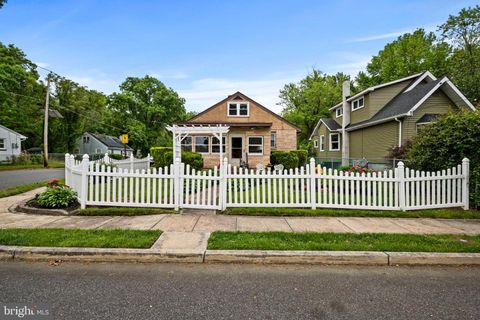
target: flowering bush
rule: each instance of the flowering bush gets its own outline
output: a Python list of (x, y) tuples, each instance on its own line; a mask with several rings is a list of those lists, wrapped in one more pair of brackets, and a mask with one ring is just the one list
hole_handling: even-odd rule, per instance
[(351, 166), (343, 166), (339, 168), (339, 170), (344, 172), (347, 174), (363, 173), (374, 172), (374, 170), (368, 168), (368, 163), (366, 163), (362, 165), (359, 164)]
[(76, 192), (66, 185), (61, 185), (58, 180), (50, 180), (47, 185), (47, 190), (39, 195), (36, 200), (38, 204), (42, 207), (49, 208), (66, 208), (75, 203), (77, 194)]

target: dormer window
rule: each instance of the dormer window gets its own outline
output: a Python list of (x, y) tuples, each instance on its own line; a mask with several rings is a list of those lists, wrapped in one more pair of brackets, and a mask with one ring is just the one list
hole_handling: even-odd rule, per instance
[(341, 108), (337, 108), (336, 111), (336, 117), (338, 118), (342, 116), (343, 114), (343, 107), (339, 107)]
[(352, 111), (354, 111), (364, 107), (364, 97), (360, 97), (362, 98), (357, 99), (352, 102)]
[(241, 116), (246, 117), (244, 116), (249, 116), (249, 103), (247, 102), (229, 102), (228, 105), (228, 116)]

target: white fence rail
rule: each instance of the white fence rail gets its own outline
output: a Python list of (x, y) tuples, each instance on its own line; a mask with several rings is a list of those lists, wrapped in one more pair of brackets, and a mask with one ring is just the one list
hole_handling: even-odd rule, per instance
[[(124, 169), (108, 157), (102, 161), (90, 162), (86, 154), (81, 161), (75, 161), (72, 156), (66, 155), (66, 183), (78, 192), (78, 197), (81, 205), (143, 207), (224, 209), (228, 207), (284, 207), (365, 209), (378, 210), (409, 210), (452, 207), (462, 207), (468, 210), (468, 197), (469, 159), (464, 159), (461, 165), (449, 169), (436, 172), (416, 171), (405, 167), (401, 161), (395, 169), (381, 172), (351, 173), (324, 168), (315, 165), (312, 158), (308, 166), (294, 169), (278, 171), (270, 170), (249, 170), (231, 166), (225, 159), (220, 169), (196, 171), (178, 160), (172, 166), (157, 169), (149, 169), (150, 158), (140, 159), (128, 159), (123, 162), (129, 165)], [(147, 166), (144, 159), (148, 159)]]

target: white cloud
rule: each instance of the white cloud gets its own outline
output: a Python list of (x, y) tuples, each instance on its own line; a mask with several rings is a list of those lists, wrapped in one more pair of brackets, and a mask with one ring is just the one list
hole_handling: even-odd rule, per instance
[(39, 67), (44, 68), (48, 68), (49, 66), (49, 64), (44, 62), (33, 62)]
[(149, 75), (158, 79), (169, 79), (178, 80), (185, 79), (189, 78), (189, 75), (186, 73), (182, 71), (168, 71), (164, 72), (159, 72), (161, 73), (153, 72), (149, 73)]
[(410, 33), (414, 31), (419, 28), (423, 28), (426, 32), (428, 32), (436, 30), (438, 24), (432, 24), (430, 25), (413, 27), (391, 32), (383, 33), (372, 35), (354, 38), (347, 41), (348, 42), (365, 42), (379, 40), (394, 38), (396, 38), (406, 33)]
[(330, 64), (323, 68), (324, 72), (331, 73), (342, 72), (349, 75), (354, 76), (360, 71), (365, 70), (366, 66), (371, 60), (371, 55), (367, 54), (360, 54), (349, 52), (345, 52), (337, 52), (331, 53), (335, 58), (336, 63)]
[(280, 113), (282, 108), (276, 104), (279, 102), (279, 90), (286, 84), (291, 82), (298, 81), (301, 77), (293, 76), (285, 77), (262, 79), (248, 80), (241, 80), (221, 78), (206, 78), (193, 81), (190, 88), (178, 90), (180, 96), (186, 99), (186, 104), (187, 110), (201, 111), (232, 94), (239, 91), (250, 97), (276, 113)]
[(100, 91), (106, 94), (109, 94), (115, 91), (118, 91), (119, 82), (109, 77), (105, 74), (97, 72), (92, 72), (86, 75), (72, 75), (74, 74), (66, 75), (65, 77), (79, 84), (79, 85), (87, 87), (94, 90)]

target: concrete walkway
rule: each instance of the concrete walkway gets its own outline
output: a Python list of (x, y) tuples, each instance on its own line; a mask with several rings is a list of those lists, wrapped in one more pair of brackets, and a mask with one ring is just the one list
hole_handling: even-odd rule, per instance
[(46, 216), (15, 213), (9, 213), (8, 208), (18, 202), (30, 198), (41, 190), (37, 189), (23, 194), (5, 198), (0, 198), (0, 228), (73, 228), (96, 229), (120, 228), (146, 230), (151, 229), (158, 229), (168, 232), (209, 233), (215, 231), (251, 231), (255, 232), (264, 231), (305, 232), (377, 233), (443, 234), (480, 234), (480, 220), (412, 218), (370, 218), (348, 217), (280, 217), (242, 216), (210, 215), (180, 214), (168, 214), (128, 217), (124, 216), (111, 217), (107, 216), (92, 217), (74, 216)]

